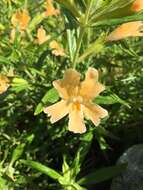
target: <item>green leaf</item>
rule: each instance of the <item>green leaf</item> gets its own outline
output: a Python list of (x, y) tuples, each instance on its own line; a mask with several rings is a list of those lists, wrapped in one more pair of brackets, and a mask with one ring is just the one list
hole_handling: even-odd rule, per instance
[(44, 73), (41, 71), (37, 69), (31, 67), (31, 68), (28, 69), (34, 74), (36, 73), (37, 74), (40, 76), (45, 77)]
[(107, 19), (101, 20), (103, 21), (99, 21), (97, 22), (92, 24), (92, 28), (94, 25), (95, 27), (98, 26), (111, 26), (124, 23), (134, 21), (143, 21), (143, 14), (141, 13), (142, 14), (137, 14), (130, 16), (128, 16), (120, 18)]
[(0, 176), (0, 190), (4, 190), (4, 188), (6, 184), (6, 180)]
[(10, 62), (6, 57), (0, 56), (0, 62), (7, 64), (10, 64)]
[(32, 143), (35, 137), (35, 135), (34, 134), (30, 134), (32, 135), (28, 135), (26, 138), (26, 140), (30, 145)]
[(42, 22), (45, 17), (44, 14), (39, 14), (38, 12), (37, 16), (36, 14), (30, 23), (29, 23), (27, 31), (30, 32), (32, 32), (36, 27), (38, 25)]
[(75, 189), (76, 190), (87, 190), (87, 189), (82, 187), (78, 184), (74, 182), (71, 186), (72, 188), (73, 186), (73, 190)]
[[(119, 18), (133, 14), (131, 10), (130, 9), (131, 4), (134, 0), (116, 0), (112, 1), (112, 2), (105, 6), (101, 6), (98, 10), (94, 12), (90, 19), (92, 23), (92, 26), (97, 24), (95, 23), (98, 21), (100, 21), (104, 19), (117, 18)], [(107, 21), (108, 23), (108, 20)]]
[(35, 116), (39, 114), (43, 111), (43, 105), (44, 107), (43, 103), (39, 103), (36, 107), (34, 114)]
[(77, 151), (76, 155), (72, 164), (72, 174), (75, 178), (77, 175), (80, 171), (81, 166), (85, 158), (85, 157), (87, 154), (91, 145), (93, 137), (93, 134), (90, 130), (89, 132), (83, 135), (81, 139), (81, 144), (80, 142), (79, 147)]
[(68, 45), (69, 53), (71, 61), (72, 62), (74, 57), (74, 53), (76, 49), (76, 41), (75, 34), (75, 30), (71, 30), (67, 29), (67, 37)]
[(98, 140), (100, 147), (101, 150), (106, 150), (109, 146), (104, 138), (100, 136), (98, 139)]
[(59, 95), (56, 89), (54, 88), (51, 89), (46, 93), (42, 99), (43, 104), (44, 103), (49, 103), (47, 102), (54, 103), (59, 99)]
[(5, 30), (5, 26), (1, 23), (0, 24), (0, 31), (1, 31)]
[(66, 156), (64, 155), (63, 159), (62, 170), (63, 174), (67, 181), (70, 181), (71, 175), (70, 167), (69, 166), (66, 161)]
[(95, 99), (95, 103), (100, 104), (107, 104), (107, 105), (119, 103), (129, 108), (130, 108), (130, 105), (124, 100), (123, 100), (116, 95), (117, 94), (111, 94), (113, 95), (105, 96), (99, 96)]
[(14, 149), (14, 150), (12, 154), (11, 164), (13, 164), (16, 160), (20, 159), (19, 158), (22, 154), (24, 150), (25, 146), (25, 144), (23, 143), (19, 145)]
[(45, 174), (53, 179), (58, 180), (59, 178), (63, 178), (62, 177), (59, 173), (52, 169), (40, 163), (35, 161), (25, 160), (21, 160), (21, 164), (22, 163), (32, 168), (37, 170), (42, 173)]
[(102, 137), (106, 136), (104, 137), (109, 137), (114, 140), (119, 141), (120, 139), (120, 138), (114, 135), (114, 134), (102, 127), (98, 126), (99, 127), (95, 127), (95, 134), (97, 139), (97, 136), (102, 136), (100, 137), (104, 136)]
[(125, 7), (129, 5), (131, 5), (131, 3), (135, 0), (125, 0), (127, 1), (123, 0), (116, 0), (112, 1), (109, 5), (107, 9), (109, 12), (114, 11), (118, 9), (124, 8)]
[(14, 91), (18, 92), (17, 93), (27, 89), (30, 87), (30, 83), (29, 85), (28, 81), (24, 80), (26, 79), (15, 77), (12, 81), (11, 87), (12, 86), (11, 90)]
[(78, 59), (77, 61), (78, 63), (82, 62), (85, 58), (92, 54), (98, 54), (100, 51), (101, 53), (101, 51), (104, 47), (105, 38), (106, 37), (102, 36), (100, 37), (94, 42), (89, 45), (89, 46), (84, 52)]
[(125, 164), (120, 164), (120, 165), (108, 167), (100, 169), (82, 178), (78, 181), (78, 184), (83, 185), (95, 184), (109, 179), (114, 177), (118, 175), (126, 169), (127, 165)]
[(35, 110), (34, 115), (36, 115), (40, 114), (43, 110), (43, 108), (46, 104), (51, 103), (55, 103), (59, 98), (59, 96), (57, 90), (54, 88), (53, 88), (49, 90), (44, 96), (41, 101), (37, 106)]
[(62, 5), (67, 9), (74, 15), (72, 16), (79, 17), (80, 17), (80, 14), (78, 9), (75, 3), (73, 2), (75, 1), (69, 0), (55, 0)]
[(10, 179), (14, 181), (14, 179), (15, 167), (14, 169), (10, 163), (6, 169), (5, 173)]

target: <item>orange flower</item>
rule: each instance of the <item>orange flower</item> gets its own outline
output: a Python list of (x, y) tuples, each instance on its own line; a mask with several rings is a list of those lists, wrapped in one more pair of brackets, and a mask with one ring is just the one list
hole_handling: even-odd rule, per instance
[(21, 30), (25, 30), (29, 23), (30, 19), (30, 17), (28, 12), (25, 8), (23, 11), (17, 10), (15, 14), (12, 16), (11, 21), (12, 25), (15, 27), (19, 26), (20, 31)]
[(51, 41), (49, 45), (52, 50), (53, 48), (52, 54), (56, 56), (65, 56), (65, 54), (64, 49), (60, 47), (58, 43), (54, 40), (52, 41)]
[(143, 22), (141, 21), (133, 21), (135, 22), (131, 22), (125, 23), (118, 27), (107, 37), (107, 41), (114, 41), (129, 37), (143, 36)]
[(46, 0), (46, 9), (45, 16), (56, 16), (60, 14), (60, 10), (59, 9), (55, 9), (53, 5), (53, 1), (51, 0)]
[(108, 112), (100, 106), (93, 103), (92, 100), (102, 92), (105, 88), (103, 85), (98, 82), (98, 72), (97, 70), (93, 68), (89, 68), (87, 72), (86, 71), (86, 76), (84, 81), (80, 82), (80, 75), (77, 71), (73, 69), (69, 69), (65, 71), (64, 78), (60, 80), (57, 80), (53, 82), (53, 86), (55, 87), (59, 94), (62, 99), (62, 100), (58, 102), (51, 106), (44, 108), (44, 112), (51, 116), (51, 120), (50, 118), (51, 123), (55, 123), (56, 122), (68, 114), (69, 114), (69, 118), (68, 129), (73, 132), (76, 133), (82, 133), (86, 132), (86, 127), (84, 123), (84, 116), (85, 116), (89, 119), (97, 126), (99, 125), (101, 118), (107, 117), (108, 113)]
[(139, 11), (143, 10), (143, 0), (134, 0), (136, 1), (132, 4), (131, 9), (131, 11), (135, 12), (139, 12)]
[(4, 93), (8, 88), (9, 86), (9, 81), (7, 77), (3, 75), (0, 75), (0, 94)]
[(59, 49), (59, 44), (54, 40), (50, 42), (50, 48), (55, 49)]
[(28, 12), (25, 8), (23, 11), (17, 10), (15, 14), (14, 13), (11, 19), (11, 22), (13, 26), (13, 27), (10, 34), (10, 38), (12, 42), (14, 41), (16, 34), (16, 27), (18, 27), (18, 29), (22, 35), (23, 33), (23, 32), (27, 27), (29, 23), (30, 19), (30, 17)]
[(44, 30), (42, 26), (39, 28), (38, 27), (37, 34), (37, 40), (39, 45), (43, 44), (45, 42), (50, 39), (50, 35), (46, 35), (46, 31)]

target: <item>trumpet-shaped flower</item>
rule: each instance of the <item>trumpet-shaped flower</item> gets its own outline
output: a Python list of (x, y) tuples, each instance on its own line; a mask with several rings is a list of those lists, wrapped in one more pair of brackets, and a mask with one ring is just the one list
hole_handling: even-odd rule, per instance
[(30, 17), (28, 12), (25, 8), (23, 11), (17, 10), (15, 14), (12, 16), (11, 21), (12, 25), (15, 27), (17, 27), (18, 26), (20, 31), (25, 30), (29, 23), (30, 19)]
[(135, 12), (139, 12), (139, 11), (143, 10), (143, 0), (135, 0), (132, 5), (131, 7), (131, 11)]
[(30, 17), (28, 12), (25, 8), (23, 11), (17, 10), (15, 14), (14, 13), (11, 19), (11, 22), (13, 26), (13, 27), (10, 34), (10, 38), (12, 42), (14, 41), (16, 34), (16, 28), (17, 26), (19, 31), (22, 35), (23, 33), (23, 32), (27, 27), (29, 23), (30, 19)]
[(54, 40), (52, 41), (51, 41), (49, 45), (52, 50), (53, 48), (52, 53), (53, 55), (58, 56), (65, 56), (65, 53), (63, 48), (61, 48), (59, 44)]
[(3, 75), (0, 75), (0, 94), (4, 93), (6, 90), (7, 92), (7, 90), (9, 86), (9, 81), (7, 77)]
[(112, 32), (111, 33), (107, 38), (107, 41), (114, 41), (129, 37), (136, 37), (143, 36), (143, 22), (141, 21), (133, 21), (135, 22), (131, 22), (125, 23), (123, 24), (118, 27)]
[(38, 27), (37, 34), (37, 40), (39, 45), (43, 44), (45, 42), (50, 39), (50, 35), (46, 35), (46, 31), (44, 30), (42, 26), (39, 28)]
[(80, 81), (80, 73), (73, 69), (69, 69), (65, 71), (64, 78), (60, 80), (53, 81), (53, 85), (58, 92), (62, 100), (48, 107), (44, 108), (44, 112), (51, 116), (51, 120), (50, 118), (51, 123), (54, 123), (58, 121), (62, 118), (69, 114), (69, 120), (68, 127), (69, 131), (71, 131), (75, 133), (82, 133), (86, 132), (86, 127), (84, 121), (84, 116), (91, 120), (96, 126), (98, 126), (100, 122), (100, 120), (108, 115), (108, 112), (104, 109), (98, 105), (93, 103), (92, 100), (102, 92), (105, 88), (102, 84), (98, 82), (98, 72), (97, 70), (93, 68), (89, 68), (86, 73), (86, 76), (84, 81)]
[(60, 10), (59, 9), (55, 9), (53, 5), (53, 0), (46, 0), (46, 9), (45, 16), (56, 16), (60, 14)]

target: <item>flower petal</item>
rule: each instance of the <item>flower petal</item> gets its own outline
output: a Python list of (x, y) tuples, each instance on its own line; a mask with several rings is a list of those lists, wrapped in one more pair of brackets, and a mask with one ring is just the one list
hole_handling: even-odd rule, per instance
[(10, 81), (9, 80), (6, 76), (2, 75), (0, 75), (0, 85), (5, 84), (6, 84)]
[(55, 80), (54, 82), (53, 80), (53, 85), (54, 87), (58, 92), (61, 98), (66, 100), (66, 98), (67, 100), (69, 96), (67, 90), (62, 84), (61, 80)]
[(56, 49), (52, 51), (52, 54), (56, 56), (65, 56), (64, 49), (60, 48), (58, 49)]
[(78, 90), (78, 86), (80, 82), (80, 75), (76, 70), (72, 69), (69, 69), (65, 71), (64, 78), (60, 80), (57, 80), (53, 82), (54, 87), (57, 89), (60, 95), (63, 99), (67, 99), (69, 97), (77, 95)]
[(71, 86), (75, 87), (79, 85), (80, 79), (80, 73), (78, 72), (74, 69), (67, 69), (64, 74), (64, 79), (62, 80), (63, 84), (63, 85), (67, 86)]
[(68, 127), (69, 131), (71, 131), (75, 133), (79, 133), (81, 134), (86, 132), (86, 127), (84, 123), (84, 118), (82, 109), (77, 109), (76, 106), (74, 108), (73, 105), (69, 113), (69, 122)]
[(50, 35), (46, 35), (46, 32), (42, 26), (39, 28), (38, 28), (37, 32), (37, 36), (38, 44), (40, 44), (40, 45), (47, 41), (49, 38), (50, 40)]
[(62, 100), (57, 103), (51, 106), (44, 108), (44, 112), (48, 114), (50, 117), (51, 115), (51, 120), (50, 118), (51, 123), (55, 123), (56, 122), (68, 114), (69, 110), (67, 104), (67, 102), (63, 100)]
[(138, 12), (142, 10), (143, 8), (143, 0), (135, 0), (132, 5), (131, 7), (131, 11), (136, 12)]
[(107, 110), (104, 109), (98, 105), (93, 104), (89, 104), (84, 107), (84, 112), (85, 116), (89, 119), (97, 126), (100, 124), (100, 119), (105, 117), (109, 115), (108, 114)]
[(19, 10), (17, 10), (15, 14), (12, 16), (11, 21), (12, 24), (15, 28), (18, 24), (20, 28), (20, 30), (25, 30), (30, 20), (30, 17), (28, 11), (25, 9), (21, 11)]
[(141, 21), (133, 21), (135, 22), (131, 22), (125, 23), (123, 24), (118, 27), (112, 32), (111, 33), (107, 38), (107, 41), (114, 41), (122, 39), (128, 37), (143, 36), (143, 34), (141, 30), (141, 29), (143, 26), (143, 22)]
[(7, 92), (7, 90), (9, 86), (10, 85), (0, 85), (0, 94), (4, 93), (6, 90)]
[(97, 83), (98, 79), (98, 70), (94, 69), (96, 68), (89, 67), (86, 73), (86, 79), (92, 79), (96, 81)]
[(4, 93), (8, 88), (9, 86), (9, 80), (6, 76), (2, 75), (0, 75), (0, 94)]
[(89, 68), (86, 74), (85, 80), (82, 82), (81, 83), (80, 92), (79, 92), (81, 96), (85, 98), (86, 99), (92, 99), (97, 96), (103, 91), (105, 90), (105, 88), (101, 83), (97, 82), (98, 80), (98, 72), (97, 70), (93, 68)]
[(52, 49), (58, 49), (60, 47), (58, 43), (54, 40), (49, 43), (49, 47)]
[(21, 30), (24, 30), (27, 26), (30, 20), (30, 18), (29, 14), (27, 10), (23, 10), (22, 14), (21, 12), (22, 16), (21, 14), (20, 26)]
[(51, 0), (47, 0), (46, 3), (47, 4), (46, 9), (45, 16), (56, 16), (60, 14), (60, 10), (59, 9), (55, 9), (53, 5), (53, 1)]

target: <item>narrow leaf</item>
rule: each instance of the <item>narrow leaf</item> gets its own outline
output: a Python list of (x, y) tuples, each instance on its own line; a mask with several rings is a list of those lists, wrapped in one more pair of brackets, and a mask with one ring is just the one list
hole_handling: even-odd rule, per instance
[(14, 150), (12, 154), (12, 158), (11, 163), (13, 164), (16, 160), (20, 159), (19, 158), (22, 154), (24, 150), (25, 144), (23, 143), (19, 145), (14, 149)]
[(34, 115), (38, 115), (39, 114), (43, 111), (43, 107), (47, 104), (49, 103), (53, 103), (57, 101), (59, 97), (58, 92), (57, 93), (56, 89), (53, 88), (49, 90), (44, 96), (41, 101), (37, 106), (35, 110)]
[(55, 0), (62, 5), (67, 9), (74, 15), (72, 16), (79, 17), (80, 17), (79, 11), (77, 7), (76, 6), (73, 1), (69, 0)]
[(44, 174), (45, 174), (50, 177), (56, 180), (59, 180), (57, 179), (62, 178), (62, 176), (57, 172), (55, 170), (48, 167), (40, 163), (35, 161), (25, 160), (21, 160), (21, 164), (22, 163), (30, 167), (35, 169)]
[(124, 100), (123, 100), (115, 94), (111, 94), (113, 95), (105, 96), (98, 96), (95, 100), (96, 103), (99, 104), (106, 104), (107, 105), (119, 103), (126, 106), (126, 107), (130, 108), (130, 105)]
[(77, 61), (78, 63), (82, 62), (85, 58), (92, 54), (98, 54), (104, 47), (104, 40), (103, 36), (101, 37), (95, 41), (95, 42), (90, 44), (89, 46), (84, 52), (78, 59)]
[(82, 178), (78, 181), (78, 184), (83, 185), (95, 184), (109, 179), (114, 177), (118, 175), (126, 169), (127, 165), (126, 164), (122, 164), (120, 165), (109, 167), (103, 168), (92, 173)]

